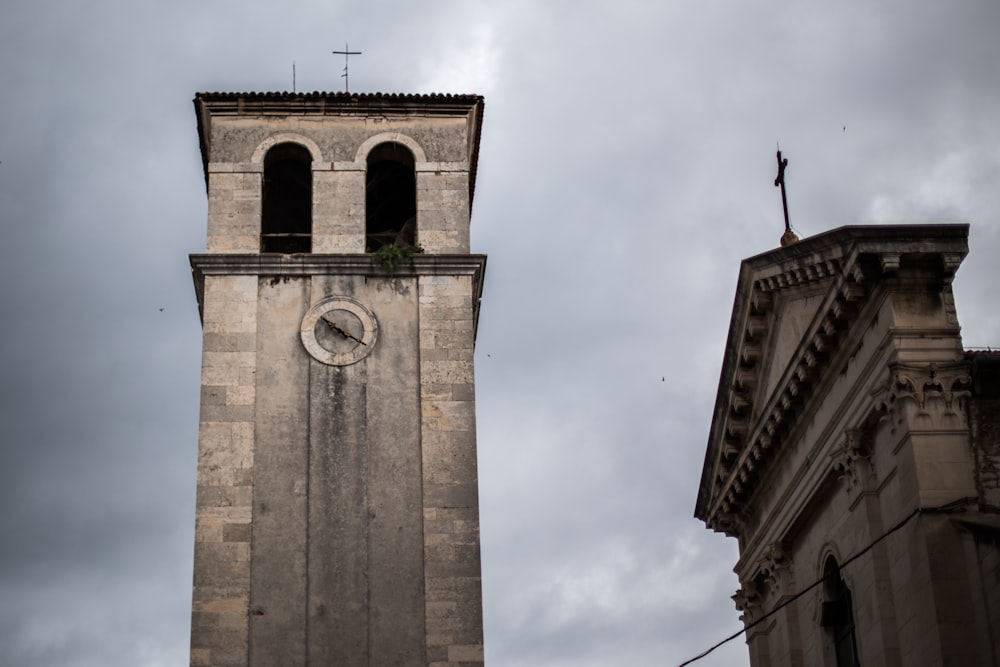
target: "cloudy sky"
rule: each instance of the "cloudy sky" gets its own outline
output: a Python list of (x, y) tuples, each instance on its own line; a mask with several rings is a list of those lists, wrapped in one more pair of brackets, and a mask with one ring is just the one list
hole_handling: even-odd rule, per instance
[[(351, 89), (360, 92), (459, 92), (485, 95), (486, 114), (473, 219), (473, 249), (490, 255), (476, 356), (487, 662), (498, 667), (674, 666), (741, 628), (732, 600), (737, 545), (691, 518), (740, 259), (775, 248), (783, 228), (780, 194), (773, 186), (777, 142), (788, 159), (789, 209), (800, 237), (861, 222), (968, 221), (972, 248), (955, 284), (966, 346), (1000, 345), (996, 285), (1000, 238), (1000, 6), (996, 0), (866, 0), (778, 2), (763, 0), (463, 1), (7, 0), (0, 11), (0, 289), (2, 379), (0, 410), (0, 664), (22, 667), (153, 667), (187, 664), (201, 337), (187, 254), (204, 249), (206, 200), (191, 99), (195, 91), (289, 91), (295, 61), (298, 90), (341, 90), (343, 60), (329, 53), (351, 43)], [(746, 648), (739, 638), (698, 665), (747, 665)]]

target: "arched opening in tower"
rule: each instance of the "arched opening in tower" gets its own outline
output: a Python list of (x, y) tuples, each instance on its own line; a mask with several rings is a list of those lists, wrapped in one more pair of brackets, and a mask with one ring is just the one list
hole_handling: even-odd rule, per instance
[(312, 156), (305, 147), (293, 143), (284, 143), (273, 146), (265, 156), (264, 165), (262, 202), (261, 252), (290, 253), (307, 253), (311, 251), (312, 203), (312, 175), (311, 170)]
[(388, 142), (376, 146), (369, 154), (367, 164), (366, 189), (366, 252), (373, 252), (386, 245), (413, 246), (416, 242), (416, 192), (415, 161), (411, 151), (400, 143)]

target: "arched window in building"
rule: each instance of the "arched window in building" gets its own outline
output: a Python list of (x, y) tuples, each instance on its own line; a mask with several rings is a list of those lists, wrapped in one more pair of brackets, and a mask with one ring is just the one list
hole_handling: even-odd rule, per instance
[(851, 593), (840, 574), (840, 569), (835, 559), (831, 556), (826, 559), (824, 570), (824, 601), (822, 605), (821, 624), (831, 636), (836, 667), (860, 667), (860, 661), (857, 646)]
[(264, 160), (262, 205), (261, 252), (292, 253), (307, 253), (311, 251), (312, 203), (312, 154), (303, 146), (293, 143), (283, 143), (273, 146), (267, 153)]
[(378, 145), (368, 154), (366, 184), (366, 251), (373, 252), (386, 245), (414, 246), (416, 242), (416, 185), (414, 156), (408, 148), (399, 143), (387, 142)]

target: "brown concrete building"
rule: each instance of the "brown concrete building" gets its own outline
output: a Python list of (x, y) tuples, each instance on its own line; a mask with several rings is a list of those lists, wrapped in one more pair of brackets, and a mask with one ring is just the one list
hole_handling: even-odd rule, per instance
[(204, 333), (203, 340), (191, 666), (289, 667), (297, 665), (408, 666), (482, 665), (483, 661), (473, 350), (486, 257), (469, 253), (469, 230), (483, 109), (479, 96), (249, 93), (203, 93), (194, 98), (208, 193), (207, 253), (190, 256)]
[(741, 557), (735, 568), (742, 587), (733, 598), (742, 614), (752, 666), (996, 666), (1000, 659), (1000, 353), (965, 351), (950, 285), (968, 249), (966, 225), (843, 227), (743, 261), (741, 268), (695, 515), (711, 528), (738, 538)]

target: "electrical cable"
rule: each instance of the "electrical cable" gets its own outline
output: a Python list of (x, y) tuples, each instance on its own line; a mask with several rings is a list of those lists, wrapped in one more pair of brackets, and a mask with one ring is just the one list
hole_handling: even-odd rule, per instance
[[(865, 554), (881, 541), (902, 528), (916, 516), (922, 513), (934, 513), (960, 511), (964, 511), (964, 507), (979, 500), (973, 497), (966, 497), (940, 506), (925, 508), (918, 507), (898, 523), (878, 537), (860, 551), (839, 564), (837, 570), (838, 574), (845, 567)], [(763, 622), (825, 581), (829, 575), (825, 575), (791, 597), (778, 604), (775, 608), (768, 612), (739, 631), (727, 637), (701, 653), (679, 664), (678, 667), (685, 667), (707, 656), (718, 648), (742, 635)]]

